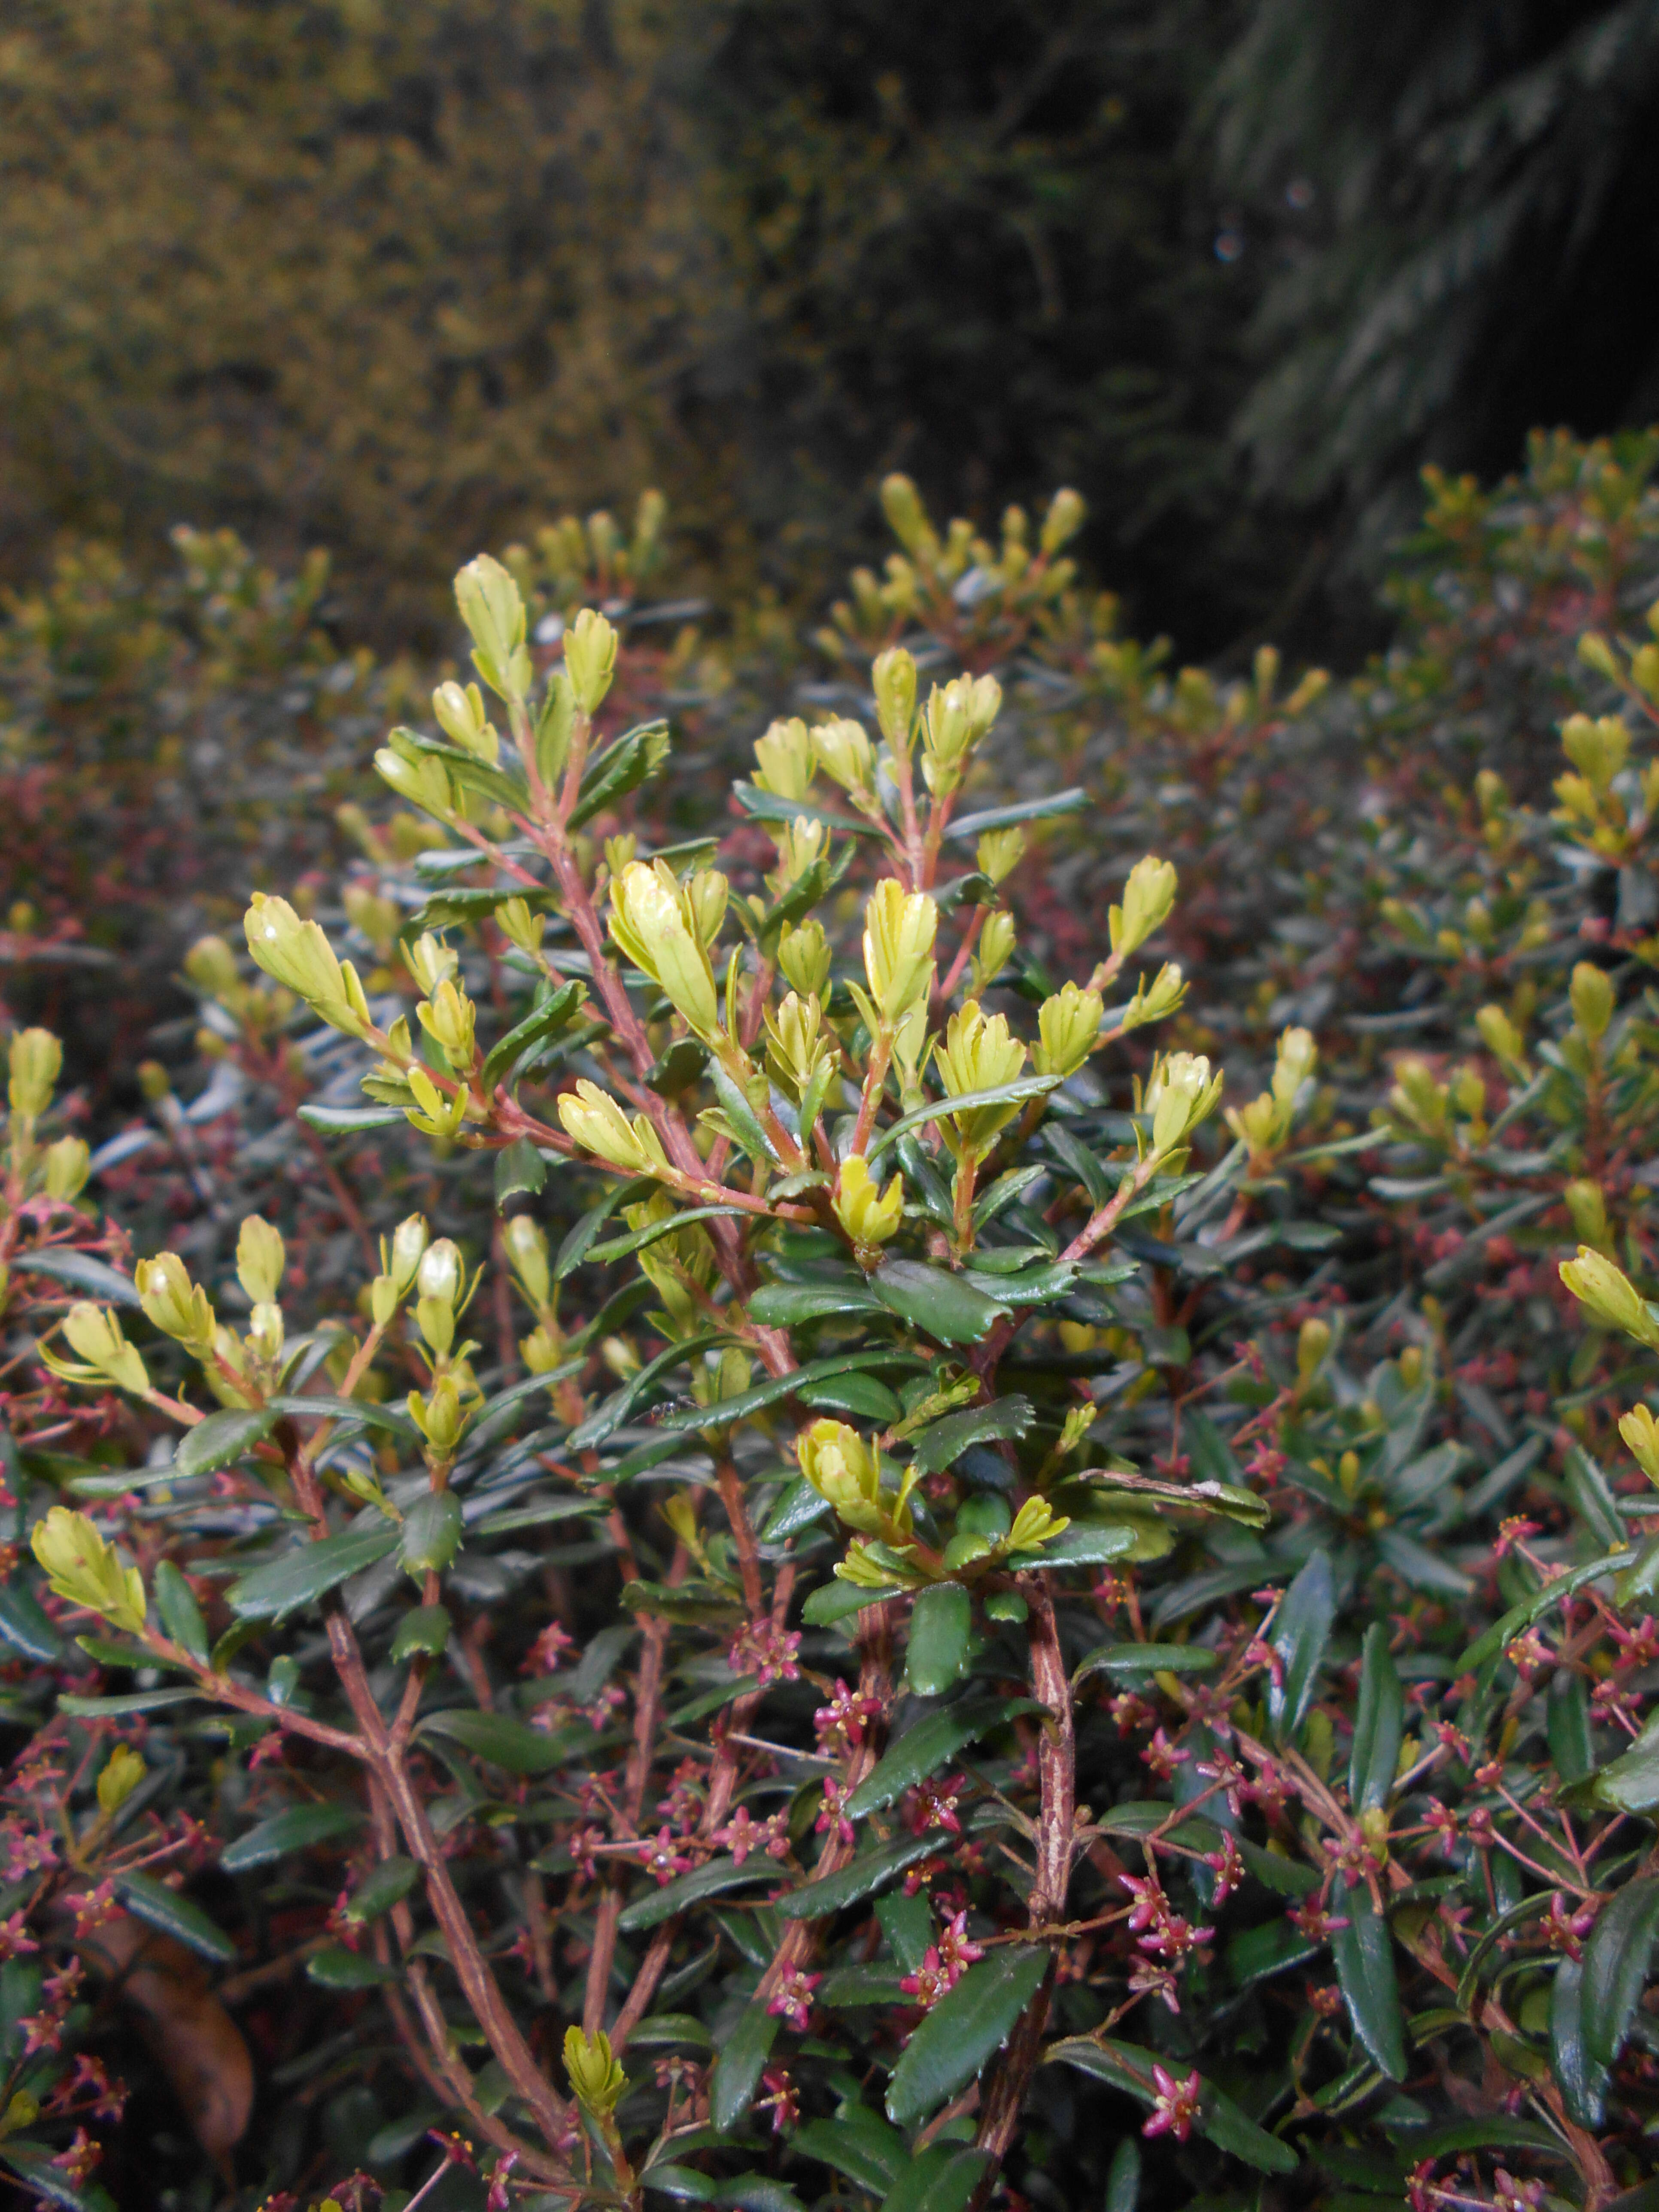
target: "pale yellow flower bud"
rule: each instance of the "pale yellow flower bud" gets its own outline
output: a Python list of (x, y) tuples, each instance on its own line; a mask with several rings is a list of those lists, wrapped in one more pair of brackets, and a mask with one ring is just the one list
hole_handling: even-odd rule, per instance
[(43, 1028), (34, 1027), (15, 1033), (10, 1042), (9, 1054), (9, 1096), (12, 1112), (32, 1120), (45, 1113), (49, 1107), (62, 1065), (62, 1045), (55, 1036)]
[(504, 1226), (501, 1237), (510, 1263), (531, 1304), (539, 1310), (549, 1304), (550, 1285), (547, 1237), (538, 1224), (526, 1213), (514, 1216)]
[(420, 1297), (453, 1309), (462, 1297), (466, 1274), (461, 1253), (452, 1238), (441, 1238), (425, 1247), (415, 1278)]
[(454, 583), (459, 610), (474, 642), (476, 661), (484, 679), (501, 693), (522, 695), (530, 684), (532, 671), (525, 647), (526, 611), (519, 587), (508, 570), (489, 556), (479, 556), (459, 572)]
[(590, 715), (597, 711), (611, 687), (614, 676), (619, 642), (617, 632), (605, 617), (592, 609), (582, 609), (565, 632), (562, 642), (566, 665), (577, 706)]
[(1162, 1063), (1148, 1088), (1146, 1108), (1152, 1115), (1152, 1149), (1155, 1155), (1164, 1155), (1183, 1145), (1193, 1130), (1211, 1112), (1221, 1096), (1222, 1076), (1212, 1075), (1207, 1056), (1176, 1052)]
[(842, 1163), (833, 1211), (855, 1246), (866, 1249), (879, 1246), (896, 1233), (902, 1218), (903, 1190), (901, 1178), (896, 1175), (883, 1193), (861, 1156), (854, 1153)]
[(200, 938), (186, 953), (183, 966), (191, 982), (206, 996), (221, 1000), (233, 997), (240, 989), (240, 981), (234, 957), (228, 943), (215, 934)]
[(684, 887), (684, 896), (694, 933), (704, 948), (711, 951), (720, 934), (729, 900), (729, 884), (726, 876), (716, 869), (702, 869), (693, 874)]
[(640, 1136), (616, 1101), (586, 1079), (580, 1079), (574, 1091), (561, 1093), (556, 1106), (562, 1127), (575, 1143), (613, 1165), (636, 1174), (652, 1164)]
[(374, 756), (374, 768), (385, 783), (398, 795), (424, 811), (447, 821), (454, 813), (454, 800), (449, 778), (441, 762), (428, 756), (411, 760), (387, 746), (379, 749)]
[(826, 1056), (835, 1051), (834, 1042), (823, 1033), (821, 1008), (816, 998), (802, 999), (793, 991), (786, 996), (775, 1013), (769, 1007), (764, 1014), (769, 1037), (768, 1066), (775, 1079), (792, 1100), (799, 1101)]
[(505, 902), (495, 909), (495, 921), (508, 941), (524, 951), (533, 955), (540, 947), (544, 932), (544, 917), (533, 910), (524, 898), (515, 897)]
[(322, 1018), (337, 1027), (356, 1030), (358, 1010), (352, 1006), (346, 976), (321, 927), (313, 921), (302, 921), (287, 901), (255, 892), (244, 921), (248, 947), (256, 963), (307, 1002)]
[(1112, 906), (1108, 915), (1112, 951), (1126, 955), (1133, 953), (1164, 922), (1172, 907), (1177, 886), (1177, 873), (1173, 865), (1150, 854), (1137, 862), (1127, 882), (1121, 907)]
[(476, 1009), (467, 995), (447, 977), (439, 984), (431, 999), (419, 1003), (416, 1011), (422, 1025), (442, 1049), (453, 1069), (461, 1073), (470, 1068), (475, 1056)]
[(1619, 1425), (1621, 1437), (1651, 1483), (1659, 1487), (1659, 1425), (1646, 1404), (1639, 1404), (1621, 1417)]
[(872, 680), (881, 730), (894, 754), (901, 758), (908, 754), (915, 713), (916, 670), (913, 656), (901, 647), (884, 651), (872, 664)]
[(182, 1259), (170, 1251), (137, 1263), (133, 1276), (146, 1316), (162, 1333), (200, 1352), (210, 1351), (217, 1323), (205, 1291), (192, 1283)]
[(482, 692), (475, 683), (465, 686), (450, 680), (434, 689), (432, 702), (434, 716), (447, 737), (455, 744), (495, 765), (499, 758), (499, 738), (487, 719)]
[(237, 1250), (237, 1269), (240, 1283), (253, 1305), (273, 1303), (277, 1297), (285, 1265), (285, 1243), (279, 1231), (258, 1215), (246, 1218), (240, 1231)]
[(848, 718), (837, 718), (817, 726), (812, 732), (812, 744), (818, 764), (836, 784), (849, 793), (864, 793), (872, 789), (874, 773), (873, 752), (868, 734), (861, 724)]
[(1067, 981), (1059, 992), (1044, 1001), (1039, 1011), (1039, 1042), (1032, 1056), (1037, 1073), (1069, 1076), (1085, 1063), (1099, 1034), (1104, 1009), (1099, 994)]
[(863, 945), (865, 966), (871, 994), (884, 1024), (895, 1028), (915, 1005), (926, 1002), (932, 990), (934, 975), (933, 956), (938, 915), (935, 902), (924, 893), (906, 893), (896, 879), (889, 877), (878, 884), (866, 907)]
[[(969, 1000), (951, 1018), (945, 1038), (935, 1047), (935, 1066), (945, 1090), (953, 1097), (994, 1089), (1017, 1080), (1027, 1057), (1024, 1043), (1011, 1035), (1006, 1018), (1000, 1014), (986, 1018), (977, 1000)], [(1019, 1110), (1018, 1102), (983, 1107), (950, 1115), (946, 1128), (962, 1151), (979, 1158), (988, 1151), (998, 1133)]]
[(609, 2117), (628, 2088), (627, 2078), (613, 2054), (609, 2037), (601, 2031), (590, 2038), (580, 2027), (572, 2027), (567, 2031), (563, 2050), (564, 2060), (573, 2094), (583, 2108), (602, 2120)]
[(1567, 720), (1562, 729), (1562, 747), (1572, 763), (1598, 791), (1604, 791), (1626, 764), (1629, 750), (1630, 732), (1617, 715), (1594, 719), (1577, 714)]
[(1510, 1069), (1519, 1069), (1524, 1062), (1525, 1048), (1522, 1036), (1506, 1012), (1498, 1005), (1487, 1005), (1480, 1009), (1476, 1016), (1476, 1024), (1483, 1040), (1496, 1059)]
[(1576, 1234), (1583, 1243), (1600, 1248), (1607, 1246), (1609, 1237), (1603, 1191), (1595, 1182), (1583, 1178), (1568, 1182), (1563, 1194)]
[(976, 994), (986, 989), (1006, 964), (1017, 942), (1018, 930), (1013, 915), (998, 909), (987, 915), (982, 923), (974, 964), (973, 987)]
[(877, 1455), (857, 1431), (847, 1425), (826, 1418), (814, 1422), (797, 1437), (796, 1452), (801, 1472), (812, 1489), (829, 1501), (841, 1520), (848, 1527), (873, 1534), (884, 1524), (880, 1502), (879, 1468)]
[(718, 999), (708, 954), (687, 918), (684, 899), (671, 872), (635, 862), (611, 886), (610, 933), (627, 957), (659, 986), (696, 1034), (708, 1040), (720, 1034)]
[(1001, 704), (1001, 689), (994, 678), (962, 676), (931, 692), (923, 716), (924, 775), (930, 791), (941, 797), (956, 787), (967, 758), (994, 723)]
[(90, 1151), (84, 1140), (73, 1135), (58, 1139), (45, 1152), (46, 1188), (48, 1197), (62, 1201), (70, 1201), (78, 1196), (87, 1182), (89, 1170)]
[(823, 928), (814, 918), (797, 926), (786, 926), (781, 933), (777, 952), (778, 963), (787, 981), (802, 998), (816, 997), (822, 1002), (828, 985), (831, 962), (831, 951)]
[(1178, 963), (1164, 963), (1152, 978), (1141, 977), (1129, 1006), (1125, 1010), (1121, 1025), (1126, 1032), (1144, 1024), (1165, 1018), (1180, 1006), (1185, 995), (1186, 984), (1182, 971)]
[(1600, 1041), (1612, 1020), (1615, 1005), (1614, 988), (1606, 972), (1591, 963), (1578, 963), (1573, 968), (1569, 994), (1575, 1021), (1586, 1037), (1593, 1043)]
[(1604, 1327), (1620, 1329), (1650, 1347), (1659, 1347), (1659, 1328), (1637, 1289), (1612, 1260), (1583, 1245), (1574, 1260), (1559, 1264), (1559, 1277), (1571, 1292)]
[(382, 1239), (382, 1265), (393, 1282), (398, 1297), (405, 1295), (416, 1281), (418, 1268), (429, 1241), (429, 1228), (423, 1216), (416, 1214), (404, 1218), (394, 1231), (389, 1256)]
[(756, 783), (762, 790), (788, 801), (803, 800), (808, 796), (817, 764), (815, 744), (802, 719), (775, 720), (755, 744), (757, 766)]

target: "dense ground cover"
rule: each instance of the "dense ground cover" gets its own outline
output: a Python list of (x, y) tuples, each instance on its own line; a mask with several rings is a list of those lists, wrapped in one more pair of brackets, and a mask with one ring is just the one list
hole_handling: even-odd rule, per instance
[[(889, 485), (897, 551), (801, 644), (765, 611), (664, 620), (654, 509), (461, 571), (471, 665), (432, 680), (340, 656), (315, 601), (222, 541), (186, 541), (169, 597), (88, 555), (15, 611), (5, 637), (10, 774), (42, 831), (11, 933), (10, 1122), (4, 1199), (8, 1550), (3, 2161), (52, 2202), (538, 2203), (863, 2203), (957, 2212), (1001, 2189), (1032, 2205), (1611, 2204), (1653, 2172), (1654, 1629), (1654, 1001), (1659, 441), (1537, 441), (1525, 478), (1492, 490), (1440, 480), (1394, 581), (1397, 642), (1356, 682), (1177, 671), (1071, 568), (1072, 497), (982, 543)], [(117, 825), (105, 884), (66, 872), (90, 822)], [(112, 981), (131, 992), (122, 1078), (100, 1066)]]

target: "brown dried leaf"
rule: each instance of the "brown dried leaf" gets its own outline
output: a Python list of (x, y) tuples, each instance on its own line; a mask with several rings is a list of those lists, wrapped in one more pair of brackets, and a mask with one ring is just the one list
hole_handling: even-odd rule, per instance
[(117, 1986), (118, 1995), (143, 2014), (146, 2036), (202, 2148), (216, 2160), (222, 2160), (246, 2130), (254, 2087), (252, 2058), (240, 2030), (210, 1988), (203, 1962), (177, 1941), (125, 1915), (99, 1926), (82, 1943), (88, 1965), (102, 1967)]

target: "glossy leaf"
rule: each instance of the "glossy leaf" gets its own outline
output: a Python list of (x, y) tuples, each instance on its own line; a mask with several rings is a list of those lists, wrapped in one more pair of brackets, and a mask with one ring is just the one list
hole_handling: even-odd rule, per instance
[(1386, 1917), (1377, 1911), (1365, 1882), (1344, 1891), (1340, 1885), (1333, 1889), (1333, 1912), (1348, 1922), (1331, 1939), (1338, 1980), (1354, 2032), (1373, 2063), (1392, 2081), (1404, 2080), (1407, 2068), (1403, 2027), (1390, 1935)]
[(1012, 1395), (983, 1407), (971, 1407), (930, 1425), (909, 1439), (907, 1448), (910, 1459), (926, 1474), (940, 1473), (950, 1468), (969, 1446), (995, 1439), (1012, 1439), (1025, 1436), (1034, 1418), (1034, 1409), (1029, 1399)]
[(1403, 1732), (1404, 1696), (1398, 1672), (1389, 1649), (1388, 1629), (1378, 1622), (1368, 1629), (1364, 1643), (1359, 1692), (1349, 1766), (1349, 1799), (1357, 1812), (1383, 1806), (1392, 1790)]
[(969, 1744), (990, 1731), (1024, 1705), (981, 1698), (967, 1699), (921, 1720), (895, 1743), (847, 1802), (846, 1811), (856, 1820), (894, 1803), (903, 1792), (937, 1771)]
[(763, 1284), (748, 1300), (750, 1318), (758, 1325), (789, 1328), (832, 1316), (882, 1310), (880, 1301), (860, 1282), (798, 1283), (775, 1281)]
[(153, 1876), (132, 1871), (113, 1876), (117, 1893), (128, 1911), (213, 1963), (228, 1964), (239, 1956), (234, 1942), (198, 1906)]
[(867, 2109), (855, 2106), (841, 2112), (833, 2118), (815, 2118), (804, 2123), (791, 2137), (791, 2152), (826, 2164), (873, 2196), (883, 2198), (910, 2164), (910, 2153), (902, 2135)]
[(902, 1419), (903, 1407), (892, 1392), (872, 1375), (853, 1372), (800, 1386), (798, 1395), (802, 1404), (814, 1410), (848, 1414), (884, 1429)]
[(1607, 2070), (1589, 2055), (1583, 2008), (1583, 1968), (1581, 1963), (1564, 1957), (1557, 1968), (1551, 1996), (1551, 2067), (1570, 2118), (1583, 2129), (1599, 2130), (1602, 2124), (1607, 2080)]
[[(568, 1025), (575, 1018), (585, 994), (582, 984), (572, 980), (556, 988), (493, 1046), (484, 1058), (478, 1079), (486, 1098), (528, 1053)], [(528, 1161), (523, 1163), (521, 1178), (512, 1182), (511, 1188), (538, 1192), (542, 1187)], [(532, 1155), (544, 1180), (545, 1164), (531, 1146)], [(498, 1205), (507, 1192), (501, 1191), (498, 1166), (496, 1198)]]
[(385, 1985), (398, 1978), (397, 1968), (380, 1963), (369, 1954), (356, 1952), (342, 1945), (329, 1946), (313, 1954), (307, 1962), (307, 1978), (318, 1986), (331, 1990), (354, 1991)]
[(398, 1854), (381, 1862), (354, 1888), (345, 1915), (355, 1922), (366, 1923), (378, 1918), (412, 1893), (421, 1881), (421, 1869), (414, 1860)]
[(1659, 1878), (1647, 1875), (1626, 1882), (1601, 1909), (1583, 1952), (1582, 2010), (1586, 2051), (1592, 2064), (1610, 2069), (1621, 2051), (1645, 1988), (1655, 1940), (1659, 1935)]
[(52, 1249), (9, 1255), (8, 1265), (14, 1273), (46, 1278), (100, 1303), (138, 1310), (142, 1303), (132, 1279), (88, 1255), (74, 1250)]
[(919, 1593), (913, 1602), (906, 1666), (907, 1679), (913, 1693), (925, 1697), (940, 1696), (959, 1679), (966, 1665), (973, 1608), (968, 1590), (962, 1584), (948, 1582), (931, 1586)]
[(727, 2037), (716, 2060), (709, 2081), (710, 2118), (714, 2127), (722, 2131), (730, 2130), (747, 2110), (754, 2096), (780, 2026), (780, 2016), (769, 2013), (760, 2002), (750, 2002)]
[(1562, 1668), (1552, 1675), (1547, 1701), (1547, 1738), (1552, 1765), (1561, 1781), (1570, 1785), (1585, 1778), (1594, 1766), (1589, 1702), (1583, 1678)]
[[(1062, 2063), (1106, 2082), (1149, 2106), (1156, 2100), (1153, 2066), (1168, 2063), (1157, 2052), (1138, 2045), (1103, 2038), (1070, 2037), (1047, 2047), (1043, 2063)], [(1199, 2133), (1263, 2172), (1285, 2174), (1297, 2171), (1301, 2162), (1295, 2150), (1255, 2124), (1212, 2082), (1203, 2082), (1196, 2123)]]
[(976, 2148), (936, 2143), (915, 2158), (883, 2201), (882, 2212), (964, 2212), (990, 2162), (990, 2154)]
[(389, 1554), (398, 1543), (398, 1528), (381, 1522), (376, 1526), (350, 1530), (319, 1541), (301, 1545), (233, 1584), (226, 1595), (232, 1610), (242, 1617), (282, 1619), (310, 1604)]
[(0, 1587), (0, 1640), (25, 1656), (38, 1662), (50, 1662), (62, 1655), (62, 1638), (33, 1594), (15, 1574)]
[(1148, 1679), (1160, 1671), (1183, 1675), (1211, 1673), (1219, 1662), (1216, 1653), (1201, 1646), (1112, 1642), (1097, 1647), (1080, 1662), (1073, 1676), (1074, 1687), (1097, 1671), (1106, 1671), (1116, 1677)]
[(262, 1408), (227, 1410), (213, 1413), (181, 1436), (174, 1449), (173, 1473), (185, 1480), (216, 1471), (245, 1457), (254, 1444), (267, 1437), (280, 1417), (270, 1406)]
[(1596, 1772), (1589, 1788), (1593, 1802), (1608, 1810), (1647, 1815), (1659, 1808), (1659, 1714), (1645, 1723), (1639, 1735), (1624, 1753)]
[(449, 1708), (426, 1714), (416, 1727), (417, 1736), (438, 1736), (494, 1765), (517, 1774), (534, 1774), (550, 1771), (564, 1763), (568, 1751), (555, 1736), (538, 1731), (505, 1714), (468, 1708)]
[(760, 1852), (751, 1852), (740, 1867), (730, 1856), (715, 1858), (660, 1887), (624, 1908), (617, 1924), (627, 1933), (653, 1928), (701, 1899), (757, 1883), (775, 1887), (779, 1874), (776, 1863)]
[(204, 1617), (185, 1577), (172, 1560), (161, 1560), (155, 1569), (151, 1582), (151, 1592), (162, 1630), (170, 1639), (193, 1657), (206, 1664), (211, 1649)]
[(822, 1918), (879, 1892), (917, 1863), (939, 1850), (939, 1838), (937, 1832), (927, 1832), (862, 1852), (836, 1874), (804, 1885), (779, 1899), (775, 1908), (783, 1919)]
[(326, 1802), (292, 1807), (269, 1817), (224, 1849), (219, 1863), (227, 1873), (243, 1873), (354, 1832), (362, 1824), (362, 1815), (356, 1808), (345, 1804)]
[(904, 1322), (921, 1329), (942, 1345), (979, 1343), (1009, 1310), (1004, 1304), (988, 1297), (951, 1273), (912, 1260), (887, 1261), (871, 1279), (872, 1286), (882, 1304)]
[(1008, 1948), (972, 1966), (921, 2021), (902, 2052), (889, 2084), (885, 2102), (888, 2117), (898, 2125), (909, 2125), (926, 2118), (973, 2079), (1006, 2040), (1023, 2011), (1042, 1986), (1049, 1965), (1049, 1953), (1041, 1948)]
[(1268, 1710), (1275, 1730), (1282, 1740), (1293, 1738), (1301, 1726), (1317, 1686), (1319, 1670), (1335, 1613), (1334, 1576), (1329, 1555), (1322, 1550), (1313, 1554), (1289, 1587), (1274, 1617), (1270, 1642), (1282, 1661), (1283, 1676), (1271, 1683)]

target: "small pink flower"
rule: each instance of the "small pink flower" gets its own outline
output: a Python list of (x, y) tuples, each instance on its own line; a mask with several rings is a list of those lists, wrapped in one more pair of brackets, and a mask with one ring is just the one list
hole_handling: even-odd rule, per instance
[(1520, 1516), (1508, 1516), (1501, 1522), (1498, 1535), (1492, 1547), (1494, 1558), (1501, 1559), (1506, 1556), (1514, 1546), (1540, 1532), (1541, 1524)]
[(677, 1875), (688, 1871), (691, 1860), (676, 1851), (674, 1836), (665, 1825), (659, 1831), (655, 1839), (643, 1838), (637, 1847), (642, 1865), (654, 1875), (659, 1886), (666, 1886)]
[(1187, 2141), (1197, 2115), (1201, 2090), (1200, 2077), (1195, 2070), (1190, 2073), (1184, 2083), (1180, 2083), (1160, 2065), (1154, 2065), (1153, 2075), (1157, 2094), (1152, 2114), (1143, 2125), (1142, 2135), (1150, 2137), (1169, 2132), (1179, 2142)]
[(838, 1679), (830, 1704), (815, 1711), (814, 1725), (820, 1750), (830, 1753), (840, 1748), (854, 1747), (863, 1743), (866, 1724), (880, 1716), (883, 1701), (873, 1696), (860, 1696), (854, 1692), (844, 1680)]
[(800, 1670), (797, 1656), (802, 1638), (800, 1632), (780, 1630), (769, 1619), (746, 1623), (735, 1636), (727, 1654), (728, 1668), (736, 1675), (755, 1674), (762, 1686), (778, 1680), (793, 1681), (799, 1679)]
[(830, 1776), (823, 1781), (821, 1808), (815, 1823), (815, 1832), (830, 1832), (839, 1841), (850, 1844), (855, 1841), (855, 1832), (844, 1811), (845, 1802), (849, 1793), (844, 1783)]
[(930, 1779), (920, 1783), (907, 1795), (908, 1821), (913, 1833), (920, 1834), (933, 1827), (941, 1827), (954, 1834), (961, 1834), (961, 1823), (955, 1804), (965, 1785), (965, 1777), (958, 1774), (937, 1781)]
[(1315, 1941), (1325, 1941), (1334, 1933), (1350, 1925), (1347, 1917), (1330, 1914), (1318, 1898), (1310, 1898), (1303, 1905), (1288, 1909), (1286, 1917), (1304, 1935)]
[(77, 2125), (70, 2146), (55, 2156), (52, 2162), (53, 2166), (62, 2170), (73, 2185), (79, 2186), (85, 2184), (101, 2160), (103, 2154), (101, 2148), (88, 2136), (84, 2129)]
[(1195, 1771), (1219, 1786), (1231, 1811), (1236, 1817), (1242, 1812), (1244, 1791), (1248, 1785), (1248, 1778), (1245, 1770), (1237, 1761), (1218, 1753), (1212, 1760), (1197, 1762)]
[(526, 1674), (545, 1675), (556, 1672), (565, 1654), (573, 1648), (574, 1640), (560, 1623), (553, 1622), (544, 1629), (533, 1641), (520, 1669)]
[(0, 1960), (8, 1959), (39, 1950), (40, 1945), (27, 1934), (23, 1911), (20, 1908), (0, 1923)]
[(1152, 1724), (1156, 1717), (1155, 1708), (1146, 1700), (1132, 1692), (1124, 1692), (1115, 1696), (1108, 1701), (1108, 1709), (1121, 1737), (1127, 1737)]
[(1172, 1776), (1177, 1765), (1188, 1761), (1191, 1756), (1190, 1751), (1170, 1742), (1164, 1728), (1158, 1727), (1149, 1745), (1139, 1754), (1155, 1776), (1161, 1779), (1166, 1779)]
[(914, 1998), (922, 2009), (930, 2009), (953, 1985), (954, 1978), (943, 1965), (937, 1948), (930, 1946), (925, 1952), (921, 1966), (913, 1973), (902, 1978), (900, 1990)]
[(1220, 1905), (1241, 1885), (1245, 1873), (1244, 1864), (1233, 1838), (1224, 1833), (1222, 1845), (1215, 1851), (1205, 1855), (1204, 1863), (1215, 1875), (1214, 1904)]
[(1129, 1974), (1128, 1986), (1133, 1996), (1157, 1996), (1172, 2014), (1179, 2014), (1180, 2008), (1176, 1975), (1169, 1969), (1144, 1958), (1138, 1958)]
[(938, 1948), (940, 1960), (956, 1979), (970, 1965), (981, 1960), (985, 1954), (983, 1947), (972, 1942), (966, 1935), (966, 1911), (964, 1908), (947, 1922), (940, 1935)]
[(1155, 1873), (1144, 1878), (1121, 1873), (1116, 1878), (1120, 1884), (1128, 1889), (1134, 1901), (1127, 1923), (1130, 1930), (1138, 1934), (1162, 1918), (1167, 1909), (1167, 1902)]
[(771, 2109), (773, 2112), (772, 2130), (775, 2136), (799, 2124), (799, 2097), (787, 2069), (767, 2069), (762, 2075), (762, 2082), (770, 2094), (757, 2102), (757, 2109)]
[(786, 1973), (767, 2008), (769, 2013), (784, 2018), (797, 2032), (804, 2033), (808, 2026), (811, 2003), (811, 1993), (823, 1977), (797, 1969)]

